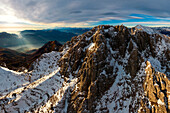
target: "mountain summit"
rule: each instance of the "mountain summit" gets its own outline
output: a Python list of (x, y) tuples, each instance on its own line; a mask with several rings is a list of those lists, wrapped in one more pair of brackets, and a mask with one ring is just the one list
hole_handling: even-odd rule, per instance
[(136, 25), (135, 28), (135, 30), (140, 30), (148, 33), (149, 34), (159, 34), (159, 32), (152, 28), (145, 26), (140, 25)]
[[(45, 53), (33, 63), (33, 70), (26, 73), (17, 73), (4, 68), (0, 68), (0, 74), (2, 77), (0, 84), (9, 84), (7, 85), (0, 85), (0, 112), (44, 112), (79, 113), (113, 113), (140, 112), (138, 113), (149, 112), (163, 112), (168, 113), (170, 108), (169, 80), (170, 76), (169, 70), (170, 68), (170, 49), (170, 39), (158, 33), (151, 33), (151, 31), (148, 27), (147, 29), (141, 26), (136, 26), (136, 32), (131, 33), (128, 28), (122, 25), (115, 26), (107, 25), (100, 25), (81, 35), (74, 37), (60, 48), (59, 52), (54, 51), (50, 53)], [(6, 78), (11, 78), (10, 80)]]

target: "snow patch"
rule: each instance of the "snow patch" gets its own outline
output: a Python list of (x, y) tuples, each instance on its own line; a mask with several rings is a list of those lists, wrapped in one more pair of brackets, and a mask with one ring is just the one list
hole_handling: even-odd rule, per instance
[(92, 49), (95, 45), (95, 43), (92, 43), (90, 44), (88, 49), (91, 50), (92, 50)]
[(159, 32), (149, 27), (140, 25), (136, 25), (138, 26), (135, 26), (136, 30), (148, 32), (146, 33), (150, 34), (159, 34)]
[(25, 85), (29, 83), (29, 82), (24, 79), (25, 77), (25, 76), (21, 74), (23, 73), (13, 71), (2, 67), (0, 67), (0, 96), (1, 96), (9, 92), (10, 92), (10, 91)]
[(164, 104), (159, 98), (157, 102), (159, 105), (164, 105)]

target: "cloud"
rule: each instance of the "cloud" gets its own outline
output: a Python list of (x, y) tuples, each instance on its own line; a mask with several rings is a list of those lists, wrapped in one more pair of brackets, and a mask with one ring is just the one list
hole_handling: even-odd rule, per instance
[(156, 26), (170, 26), (170, 22), (166, 21), (160, 21), (158, 22), (125, 22), (122, 24), (129, 26), (134, 26), (139, 24), (142, 25)]
[(118, 17), (105, 17), (107, 18), (103, 17), (105, 18), (99, 18), (100, 22), (101, 21), (114, 20), (126, 20), (124, 18)]
[[(166, 18), (170, 17), (170, 6), (169, 8), (170, 1), (168, 0), (116, 0), (4, 0), (3, 4), (12, 9), (17, 17), (21, 18), (35, 22), (48, 23), (83, 23), (91, 21), (89, 22), (103, 21), (111, 19), (113, 20), (115, 19), (119, 20), (130, 19), (142, 19), (142, 17), (129, 16), (129, 15), (134, 13), (138, 14), (142, 14), (149, 15), (159, 18)], [(2, 13), (1, 11), (0, 14)]]
[(145, 18), (134, 16), (129, 16), (130, 18), (135, 19), (143, 19)]
[(82, 13), (82, 11), (71, 11), (70, 14), (75, 14)]
[(111, 16), (116, 15), (118, 14), (115, 12), (107, 12), (100, 15), (111, 15), (109, 16), (113, 15)]

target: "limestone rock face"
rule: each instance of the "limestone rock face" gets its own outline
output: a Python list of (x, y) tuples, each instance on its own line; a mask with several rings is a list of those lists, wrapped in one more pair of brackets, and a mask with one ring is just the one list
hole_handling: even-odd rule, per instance
[[(35, 64), (33, 71), (25, 73), (26, 79), (30, 82), (28, 86), (21, 87), (22, 91), (18, 89), (13, 91), (11, 88), (8, 95), (3, 94), (1, 98), (2, 106), (0, 110), (3, 112), (17, 111), (22, 112), (43, 112), (84, 113), (115, 113), (158, 112), (169, 112), (169, 80), (170, 76), (169, 70), (170, 64), (169, 60), (170, 56), (169, 52), (170, 44), (169, 38), (158, 33), (150, 32), (149, 28), (146, 30), (140, 27), (132, 28), (133, 33), (126, 27), (122, 25), (115, 26), (107, 25), (100, 25), (81, 35), (74, 37), (60, 48), (59, 52), (54, 52), (43, 55), (33, 63)], [(13, 92), (17, 93), (18, 98), (12, 98)], [(9, 97), (11, 100), (7, 102), (3, 99), (9, 100)], [(22, 86), (16, 86), (19, 88)], [(29, 103), (33, 102), (33, 104)]]
[[(74, 52), (72, 55), (72, 52), (68, 52), (67, 56), (68, 60), (62, 59), (60, 61), (70, 66), (70, 69), (62, 68), (64, 69), (61, 73), (69, 72), (71, 71), (74, 76), (79, 77), (79, 81), (76, 88), (72, 91), (70, 102), (68, 109), (71, 112), (94, 112), (98, 111), (98, 100), (101, 100), (103, 96), (114, 85), (114, 87), (120, 86), (125, 88), (120, 88), (118, 92), (112, 92), (115, 93), (121, 93), (121, 96), (119, 97), (119, 101), (113, 100), (110, 101), (116, 101), (117, 105), (113, 106), (115, 112), (121, 110), (124, 106), (128, 106), (127, 109), (131, 112), (135, 112), (139, 109), (141, 96), (145, 92), (139, 92), (143, 88), (142, 85), (145, 79), (146, 74), (144, 73), (145, 67), (145, 63), (147, 60), (151, 61), (153, 60), (154, 65), (156, 65), (154, 60), (158, 58), (158, 60), (161, 64), (161, 65), (168, 61), (169, 56), (167, 57), (161, 56), (157, 51), (163, 48), (157, 47), (157, 43), (160, 41), (168, 40), (163, 38), (157, 34), (149, 34), (143, 31), (135, 31), (132, 35), (129, 31), (125, 26), (108, 26), (98, 26), (94, 28), (90, 31), (80, 36), (72, 38), (72, 41), (68, 42), (71, 48), (70, 50)], [(125, 105), (123, 104), (126, 99), (130, 98), (131, 96), (133, 102), (136, 98), (136, 105), (131, 103), (132, 104)], [(101, 107), (99, 111), (108, 113), (109, 109), (106, 104), (104, 108)], [(120, 77), (119, 82), (116, 82), (116, 78), (119, 76)], [(162, 51), (169, 51), (168, 46)], [(74, 39), (76, 44), (70, 44)], [(169, 64), (165, 65), (166, 70)], [(78, 66), (76, 61), (80, 62)], [(150, 95), (154, 95), (152, 92)], [(122, 105), (119, 108), (118, 105)], [(126, 87), (123, 85), (127, 84)], [(76, 65), (76, 68), (73, 66)], [(78, 55), (78, 57), (74, 55)], [(140, 80), (136, 80), (140, 78)], [(131, 81), (130, 83), (127, 81)]]
[(154, 68), (151, 65), (149, 61), (147, 61), (147, 66), (145, 70), (146, 74), (146, 76), (145, 81), (143, 85), (144, 91), (144, 95), (142, 100), (141, 101), (141, 106), (139, 110), (139, 113), (145, 112), (160, 113), (168, 113), (170, 109), (170, 100), (169, 95), (170, 97), (169, 91), (170, 93), (169, 85), (170, 87), (170, 82), (164, 73), (156, 72)]

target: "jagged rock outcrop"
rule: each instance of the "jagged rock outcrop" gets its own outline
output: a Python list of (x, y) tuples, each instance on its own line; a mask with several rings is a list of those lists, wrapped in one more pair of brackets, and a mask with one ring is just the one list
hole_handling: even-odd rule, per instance
[[(128, 112), (150, 112), (163, 111), (168, 112), (169, 100), (169, 71), (170, 67), (169, 54), (170, 42), (169, 38), (142, 26), (136, 26), (132, 32), (126, 27), (122, 25), (115, 26), (107, 25), (100, 25), (81, 35), (74, 37), (60, 48), (59, 52), (54, 52), (42, 55), (41, 57), (34, 62), (34, 67), (32, 71), (24, 74), (26, 77), (26, 81), (29, 81), (28, 85), (25, 85), (22, 91), (7, 90), (8, 95), (3, 94), (3, 95), (0, 99), (6, 99), (8, 96), (11, 99), (9, 103), (2, 104), (1, 111), (17, 111), (23, 112), (24, 110), (32, 112), (57, 112), (80, 113), (91, 113), (95, 112), (99, 113)], [(14, 92), (15, 92), (22, 97), (18, 99), (12, 98)], [(24, 103), (23, 106), (28, 106), (25, 108), (20, 108), (21, 103)], [(37, 101), (39, 97), (41, 101)], [(40, 94), (46, 95), (44, 97)], [(46, 88), (50, 88), (47, 91)], [(159, 106), (160, 102), (162, 106)], [(154, 84), (158, 84), (158, 86)], [(33, 104), (29, 103), (33, 102)]]
[[(153, 60), (155, 57), (159, 58), (163, 56), (157, 56), (158, 54), (156, 50), (163, 49), (158, 47), (157, 48), (157, 43), (168, 39), (162, 39), (162, 36), (158, 34), (151, 34), (141, 30), (136, 30), (133, 36), (126, 27), (121, 25), (122, 26), (99, 26), (94, 28), (90, 31), (80, 36), (72, 38), (72, 41), (67, 43), (71, 43), (75, 41), (75, 43), (69, 47), (71, 48), (65, 58), (61, 60), (63, 66), (67, 65), (70, 69), (63, 67), (64, 70), (61, 70), (61, 73), (65, 74), (70, 72), (77, 77), (80, 77), (80, 82), (77, 84), (78, 90), (73, 91), (70, 102), (70, 106), (69, 111), (73, 112), (87, 112), (83, 110), (88, 110), (91, 112), (95, 112), (95, 105), (94, 101), (100, 99), (104, 92), (108, 90), (114, 82), (117, 74), (115, 67), (115, 63), (117, 63), (124, 66), (122, 71), (125, 71), (126, 75), (130, 74), (130, 80), (134, 82), (132, 84), (136, 85), (140, 81), (134, 81), (138, 73), (141, 69), (141, 64), (149, 59), (149, 60)], [(161, 64), (165, 62), (169, 63), (167, 59), (170, 57), (165, 57), (164, 60), (160, 60)], [(163, 51), (170, 51), (167, 47)], [(131, 96), (133, 96), (135, 92), (131, 92)], [(114, 58), (114, 62), (109, 62)], [(135, 112), (134, 108), (133, 110), (128, 112)], [(165, 68), (169, 69), (168, 64)]]
[(33, 64), (32, 66), (33, 61), (34, 61), (39, 58), (42, 54), (47, 53), (49, 53), (53, 51), (59, 51), (59, 50), (62, 45), (62, 43), (61, 45), (58, 41), (54, 40), (56, 41), (50, 41), (45, 44), (40, 48), (36, 51), (30, 55), (26, 57), (26, 64), (27, 62), (26, 68), (30, 70), (34, 69), (33, 68)]
[(170, 109), (170, 97), (169, 99), (170, 93), (169, 95), (170, 89), (170, 82), (164, 73), (156, 72), (154, 68), (151, 65), (149, 61), (147, 61), (147, 65), (145, 70), (146, 74), (145, 82), (143, 83), (144, 93), (143, 99), (141, 101), (141, 106), (139, 110), (139, 113), (149, 112), (154, 113), (168, 113)]

